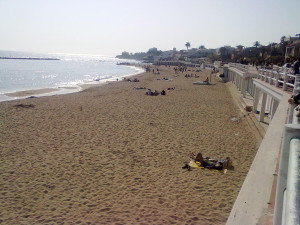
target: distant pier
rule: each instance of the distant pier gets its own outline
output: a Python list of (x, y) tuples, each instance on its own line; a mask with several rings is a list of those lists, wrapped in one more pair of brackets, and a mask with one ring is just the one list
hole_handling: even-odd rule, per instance
[(53, 58), (47, 58), (31, 57), (0, 57), (0, 59), (6, 59), (21, 60), (59, 60), (61, 59)]

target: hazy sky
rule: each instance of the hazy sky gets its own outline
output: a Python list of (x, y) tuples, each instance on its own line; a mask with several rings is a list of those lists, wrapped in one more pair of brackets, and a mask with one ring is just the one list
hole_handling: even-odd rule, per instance
[(279, 42), (282, 36), (293, 36), (300, 33), (300, 0), (156, 0), (27, 0), (0, 0), (0, 50), (31, 51), (45, 53), (75, 53), (102, 54), (114, 56), (124, 51), (133, 52), (144, 52), (152, 47), (156, 47), (160, 50), (185, 49), (185, 43), (190, 41), (191, 47), (198, 48), (201, 44), (208, 48), (217, 48), (226, 45), (236, 46), (240, 44), (249, 47), (257, 40), (264, 45), (274, 42)]

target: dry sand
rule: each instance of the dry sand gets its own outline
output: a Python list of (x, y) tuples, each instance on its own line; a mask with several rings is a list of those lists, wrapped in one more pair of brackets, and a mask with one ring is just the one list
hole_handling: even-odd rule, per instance
[[(228, 84), (220, 83), (214, 75), (212, 80), (217, 85), (207, 86), (193, 85), (193, 81), (204, 80), (211, 71), (197, 73), (201, 78), (185, 78), (183, 73), (178, 78), (172, 69), (160, 66), (160, 76), (149, 73), (137, 76), (140, 82), (113, 82), (103, 86), (91, 88), (78, 93), (48, 97), (41, 97), (0, 103), (0, 224), (206, 224), (225, 224), (236, 197), (258, 148), (258, 141), (254, 134), (255, 130), (250, 126), (234, 101), (228, 89)], [(224, 158), (230, 156), (236, 169), (225, 174), (217, 171), (196, 169), (189, 171), (181, 168), (189, 160), (190, 151), (212, 157)], [(134, 87), (144, 87), (159, 91), (166, 89), (167, 96), (145, 96), (146, 90), (135, 90)], [(240, 122), (231, 121), (232, 117), (240, 117)], [(156, 80), (164, 77), (171, 78), (172, 81)], [(167, 87), (177, 88), (168, 92)], [(186, 71), (190, 74), (196, 72)]]

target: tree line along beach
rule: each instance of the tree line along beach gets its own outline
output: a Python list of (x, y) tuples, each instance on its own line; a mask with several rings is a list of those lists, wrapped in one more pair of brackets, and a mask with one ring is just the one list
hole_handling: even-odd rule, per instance
[[(225, 224), (228, 216), (258, 148), (260, 140), (256, 135), (256, 131), (243, 115), (236, 103), (237, 97), (231, 94), (232, 84), (220, 82), (216, 76), (212, 76), (212, 81), (217, 85), (207, 86), (192, 85), (194, 81), (203, 80), (210, 76), (210, 69), (197, 72), (191, 67), (189, 73), (197, 74), (198, 78), (185, 76), (181, 73), (175, 74), (173, 67), (158, 66), (159, 74), (145, 73), (135, 76), (140, 82), (110, 82), (105, 85), (92, 87), (77, 93), (44, 97), (21, 99), (0, 103), (0, 144), (1, 176), (0, 203), (1, 211), (0, 222), (4, 224), (44, 224), (48, 223), (107, 224)], [(188, 161), (190, 152), (201, 153), (205, 156), (221, 158), (231, 157), (235, 169), (224, 174), (213, 170), (192, 169), (188, 171), (181, 168)], [(166, 95), (151, 96), (145, 95), (146, 90), (137, 87), (145, 87), (156, 91), (166, 90)], [(233, 117), (240, 119), (233, 121)]]

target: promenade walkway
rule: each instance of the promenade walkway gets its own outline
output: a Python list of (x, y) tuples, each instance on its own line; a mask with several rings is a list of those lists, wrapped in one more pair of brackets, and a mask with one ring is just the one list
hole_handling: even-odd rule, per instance
[[(253, 112), (256, 113), (256, 117), (261, 124), (268, 124), (265, 135), (233, 207), (227, 222), (228, 225), (239, 225), (273, 224), (277, 225), (282, 224), (299, 224), (299, 210), (293, 201), (298, 197), (300, 185), (295, 185), (295, 180), (299, 179), (297, 172), (300, 168), (295, 160), (289, 159), (290, 149), (297, 148), (293, 151), (293, 155), (297, 155), (297, 151), (300, 142), (297, 142), (300, 134), (300, 127), (299, 122), (295, 115), (294, 107), (287, 102), (293, 91), (300, 91), (293, 83), (288, 83), (287, 74), (284, 74), (285, 78), (281, 80), (282, 74), (271, 71), (259, 71), (253, 67), (237, 64), (232, 64), (224, 68), (224, 72), (225, 78), (234, 83), (237, 89), (241, 91), (245, 105), (252, 106)], [(288, 187), (288, 176), (290, 182), (292, 187)], [(293, 169), (289, 169), (289, 164), (293, 164)], [(292, 190), (286, 192), (287, 188)], [(295, 172), (289, 175), (290, 171)], [(293, 205), (287, 208), (286, 205)], [(291, 219), (295, 222), (290, 223)], [(297, 85), (297, 79), (294, 84)], [(285, 195), (290, 198), (284, 198)]]

